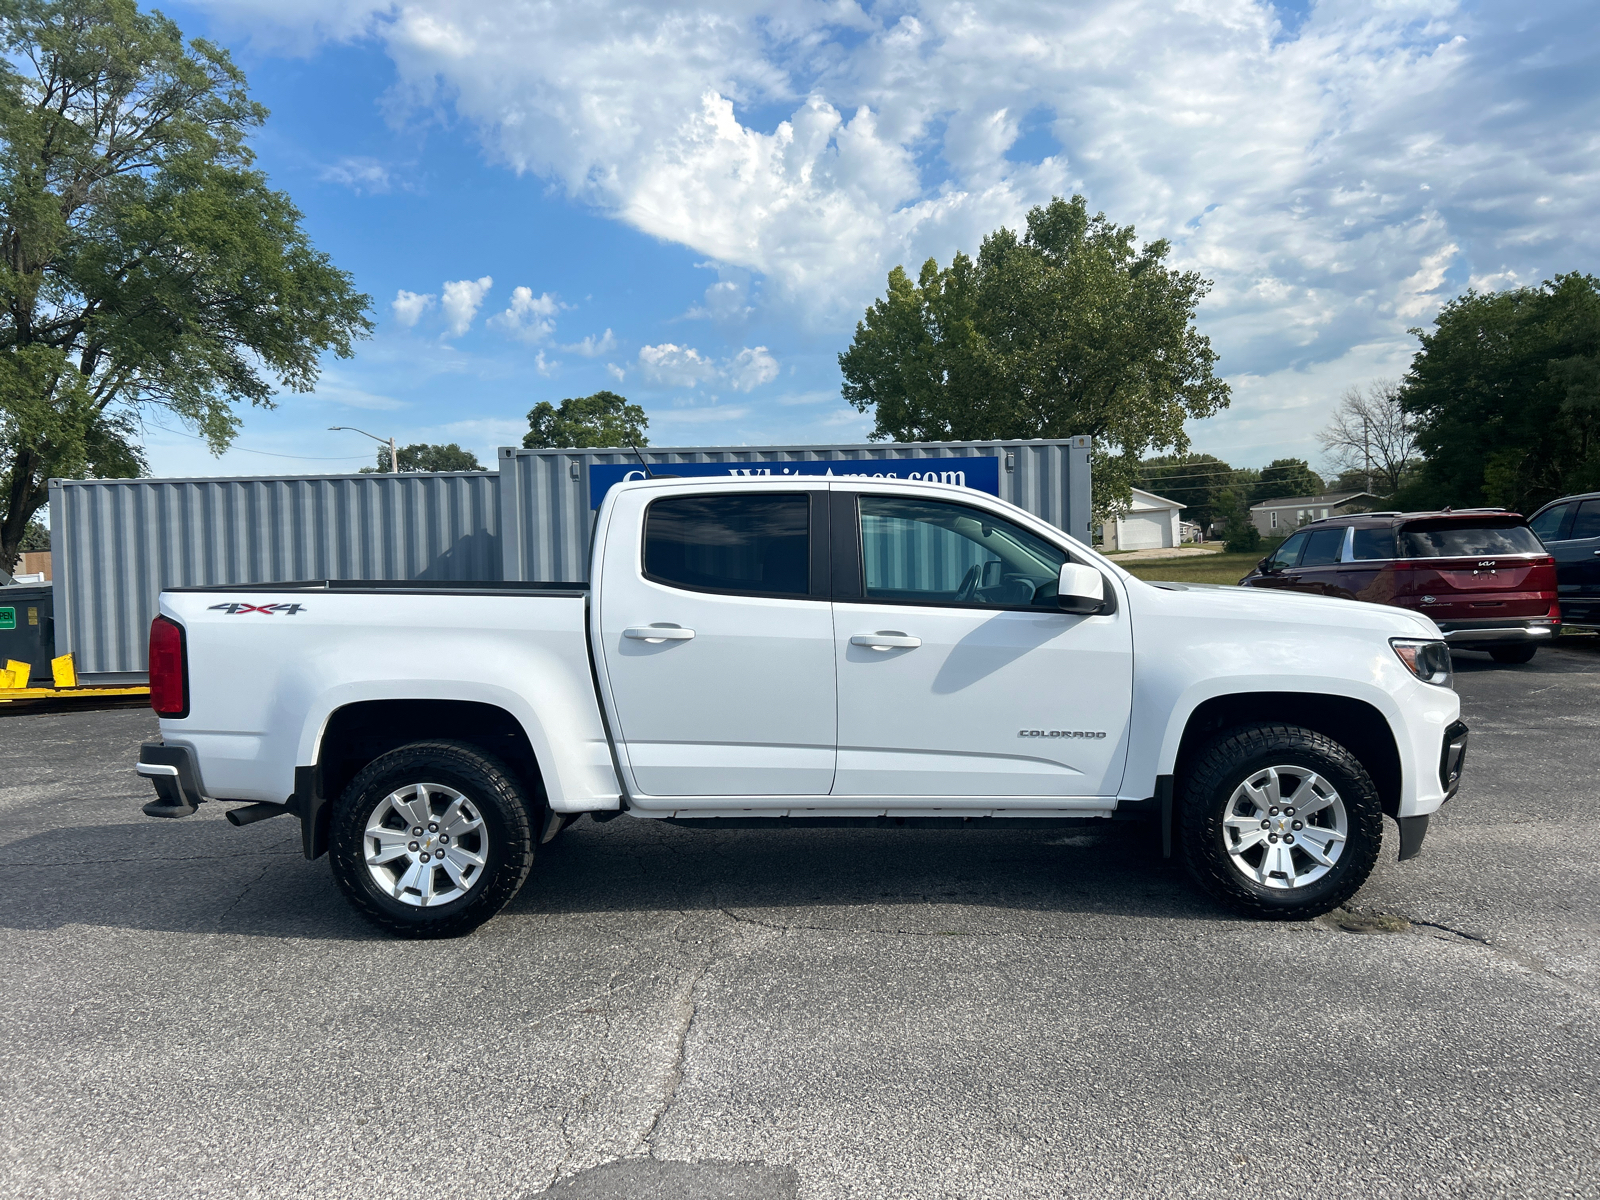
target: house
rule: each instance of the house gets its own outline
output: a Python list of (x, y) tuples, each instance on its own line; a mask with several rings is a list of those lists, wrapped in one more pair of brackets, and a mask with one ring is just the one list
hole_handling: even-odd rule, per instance
[(1364, 511), (1383, 503), (1385, 499), (1364, 491), (1358, 491), (1267, 500), (1252, 505), (1249, 510), (1253, 523), (1264, 537), (1282, 537), (1299, 526), (1308, 522), (1351, 512)]
[(1119, 516), (1105, 522), (1101, 525), (1102, 551), (1116, 551), (1179, 546), (1181, 542), (1180, 513), (1184, 506), (1176, 501), (1134, 488), (1129, 509)]

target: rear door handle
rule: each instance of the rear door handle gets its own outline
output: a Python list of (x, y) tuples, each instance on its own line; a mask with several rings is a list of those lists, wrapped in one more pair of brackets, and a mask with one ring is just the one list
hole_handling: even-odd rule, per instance
[(895, 631), (887, 631), (878, 633), (853, 635), (849, 644), (884, 652), (892, 649), (907, 648), (918, 648), (921, 644), (920, 638)]
[(655, 644), (667, 641), (686, 641), (695, 637), (695, 630), (673, 625), (653, 625), (642, 627), (629, 627), (624, 629), (623, 637)]

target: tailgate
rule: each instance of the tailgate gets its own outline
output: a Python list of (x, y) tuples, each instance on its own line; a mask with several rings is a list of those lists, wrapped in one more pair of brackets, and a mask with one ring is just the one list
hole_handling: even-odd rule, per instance
[(1433, 596), (1433, 602), (1417, 606), (1436, 620), (1458, 620), (1541, 617), (1547, 615), (1552, 597), (1553, 569), (1548, 564), (1524, 559), (1443, 559), (1413, 561), (1408, 569), (1396, 573), (1404, 593), (1419, 600), (1425, 596)]

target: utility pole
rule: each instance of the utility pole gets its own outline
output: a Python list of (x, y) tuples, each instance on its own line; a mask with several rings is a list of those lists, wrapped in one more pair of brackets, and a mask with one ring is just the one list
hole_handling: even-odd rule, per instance
[(389, 450), (389, 473), (398, 473), (398, 464), (395, 440), (392, 436), (386, 439), (354, 427), (339, 427), (329, 427), (330, 431), (351, 431), (360, 433), (376, 441), (381, 445), (386, 444)]

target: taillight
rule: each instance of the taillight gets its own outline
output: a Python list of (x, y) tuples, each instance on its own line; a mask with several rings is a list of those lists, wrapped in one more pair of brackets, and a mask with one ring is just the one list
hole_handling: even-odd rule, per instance
[(149, 685), (151, 706), (159, 717), (180, 720), (188, 715), (188, 707), (185, 634), (182, 625), (164, 616), (157, 616), (151, 623), (149, 642)]

